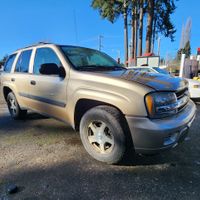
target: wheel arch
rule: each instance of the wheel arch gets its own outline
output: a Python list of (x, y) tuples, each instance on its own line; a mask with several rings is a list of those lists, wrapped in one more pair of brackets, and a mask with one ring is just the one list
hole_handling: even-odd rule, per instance
[(79, 99), (76, 103), (74, 111), (74, 127), (76, 131), (79, 131), (79, 127), (81, 119), (86, 112), (91, 109), (97, 106), (104, 105), (112, 107), (116, 109), (120, 112), (120, 114), (124, 116), (123, 112), (117, 107), (114, 105), (101, 101), (89, 99), (83, 98), (84, 99)]
[(6, 86), (5, 87), (4, 85), (3, 90), (4, 99), (7, 100), (7, 97), (10, 92), (14, 92), (13, 91), (10, 87)]

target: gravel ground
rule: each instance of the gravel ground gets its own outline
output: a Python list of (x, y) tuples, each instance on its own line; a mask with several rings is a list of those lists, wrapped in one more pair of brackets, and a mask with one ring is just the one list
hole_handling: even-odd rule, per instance
[[(82, 145), (78, 134), (73, 131), (69, 126), (54, 120), (32, 113), (29, 114), (27, 119), (23, 121), (14, 121), (10, 118), (4, 102), (0, 97), (0, 196), (0, 200), (13, 199), (25, 200), (66, 199), (131, 199), (154, 199), (152, 200), (161, 199), (179, 199), (183, 200), (190, 199), (200, 200), (200, 114), (200, 105), (198, 105), (197, 116), (191, 128), (190, 134), (190, 138), (181, 145), (174, 149), (155, 156), (134, 156), (130, 154), (120, 165), (110, 166), (94, 160), (86, 153)], [(6, 194), (7, 187), (10, 183), (14, 183), (19, 187), (19, 191), (15, 194)]]

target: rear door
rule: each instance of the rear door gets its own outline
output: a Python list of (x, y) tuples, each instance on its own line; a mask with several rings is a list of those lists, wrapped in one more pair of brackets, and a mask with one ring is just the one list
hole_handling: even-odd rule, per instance
[(11, 75), (11, 80), (15, 86), (15, 94), (19, 102), (22, 107), (29, 107), (29, 103), (26, 97), (29, 91), (29, 81), (30, 75), (29, 70), (30, 62), (32, 54), (32, 49), (27, 49), (29, 50), (24, 50), (19, 53), (16, 64)]
[(67, 96), (67, 75), (65, 78), (61, 78), (58, 73), (52, 73), (48, 75), (42, 74), (41, 71), (42, 66), (47, 65), (49, 64), (50, 68), (53, 65), (59, 67), (57, 68), (63, 67), (63, 64), (57, 53), (53, 48), (47, 47), (41, 47), (36, 49), (33, 66), (33, 72), (30, 81), (30, 86), (29, 97), (32, 101), (31, 106), (36, 110), (42, 113), (48, 114), (57, 118), (62, 118), (61, 116), (66, 106)]
[(0, 88), (3, 90), (4, 87), (8, 87), (12, 89), (13, 91), (14, 87), (12, 86), (14, 86), (11, 80), (12, 80), (13, 76), (12, 72), (12, 68), (13, 68), (15, 61), (16, 63), (17, 53), (13, 53), (15, 54), (10, 55), (6, 61), (3, 68), (3, 71), (0, 77), (0, 86), (4, 86)]

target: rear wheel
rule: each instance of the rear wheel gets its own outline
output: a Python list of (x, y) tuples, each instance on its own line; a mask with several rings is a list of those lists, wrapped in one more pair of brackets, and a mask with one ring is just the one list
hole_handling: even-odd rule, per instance
[(80, 125), (80, 134), (82, 142), (86, 150), (91, 156), (97, 160), (111, 164), (118, 163), (123, 157), (125, 152), (126, 144), (126, 139), (125, 134), (123, 130), (122, 117), (119, 111), (113, 107), (107, 106), (98, 106), (86, 112), (86, 114), (82, 117)]
[(10, 114), (13, 119), (21, 119), (25, 117), (27, 113), (27, 110), (22, 110), (19, 105), (15, 96), (13, 92), (10, 92), (7, 97), (7, 103)]

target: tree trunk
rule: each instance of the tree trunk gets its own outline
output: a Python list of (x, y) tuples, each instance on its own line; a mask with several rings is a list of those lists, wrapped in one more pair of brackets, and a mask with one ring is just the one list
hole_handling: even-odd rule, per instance
[(124, 0), (123, 4), (124, 8), (124, 44), (125, 56), (124, 55), (125, 62), (126, 67), (128, 64), (128, 36), (127, 21), (127, 4), (126, 0)]
[(131, 33), (131, 45), (132, 49), (131, 50), (131, 58), (134, 59), (134, 55), (135, 49), (134, 44), (135, 46), (135, 29), (134, 14), (134, 5), (132, 8), (132, 12), (131, 21), (132, 25), (131, 30), (132, 28)]
[[(155, 41), (156, 35), (156, 25), (157, 21), (158, 20), (154, 19), (153, 23), (152, 27), (153, 25), (152, 36), (152, 43), (151, 52), (154, 52)], [(155, 16), (154, 15), (154, 17), (155, 17)]]
[(143, 22), (144, 10), (143, 5), (144, 1), (142, 0), (140, 0), (140, 9), (139, 24), (139, 41), (138, 46), (139, 56), (142, 56), (142, 54), (143, 48), (142, 50), (143, 42)]
[(152, 41), (152, 29), (154, 14), (154, 0), (149, 0), (147, 1), (148, 3), (148, 11), (147, 22), (147, 26), (146, 41), (146, 53), (150, 53), (151, 49)]
[(134, 10), (135, 12), (134, 11), (135, 16), (134, 21), (135, 30), (135, 34), (134, 49), (134, 64), (136, 65), (137, 51), (138, 36), (138, 22), (137, 11), (138, 11), (137, 7), (137, 3), (136, 1)]

